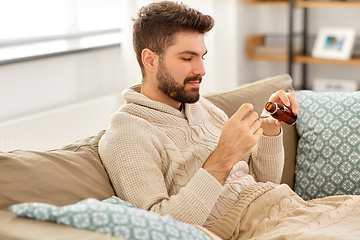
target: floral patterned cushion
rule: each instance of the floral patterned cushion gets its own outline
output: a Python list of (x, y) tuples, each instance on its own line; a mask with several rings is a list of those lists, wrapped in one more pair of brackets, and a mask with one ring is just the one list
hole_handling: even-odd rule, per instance
[(306, 200), (334, 195), (360, 195), (360, 92), (345, 93), (343, 92), (331, 92), (319, 93), (311, 91), (296, 91), (297, 98), (300, 105), (300, 113), (296, 125), (299, 137), (296, 165), (295, 192)]
[(78, 228), (109, 234), (113, 236), (120, 237), (127, 239), (141, 240), (165, 240), (169, 239), (174, 240), (186, 239), (206, 240), (211, 239), (203, 231), (191, 225), (174, 220), (171, 216), (160, 216), (159, 214), (136, 208), (131, 204), (116, 197), (112, 197), (102, 201), (91, 198), (81, 201), (75, 204), (60, 207), (43, 203), (23, 203), (10, 206), (10, 211), (19, 216), (31, 218), (44, 221), (50, 221)]

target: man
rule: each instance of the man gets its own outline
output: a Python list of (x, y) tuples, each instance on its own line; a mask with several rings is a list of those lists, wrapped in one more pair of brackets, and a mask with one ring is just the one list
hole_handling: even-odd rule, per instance
[[(123, 94), (126, 104), (112, 116), (111, 125), (99, 143), (99, 153), (109, 175), (117, 195), (140, 208), (156, 212), (162, 215), (168, 214), (181, 221), (210, 228), (218, 218), (235, 205), (242, 190), (256, 182), (271, 182), (280, 183), (284, 159), (280, 122), (272, 118), (259, 120), (258, 113), (253, 112), (252, 104), (243, 104), (230, 120), (221, 110), (199, 96), (199, 87), (206, 72), (203, 63), (207, 50), (204, 41), (204, 35), (213, 28), (214, 22), (212, 18), (184, 5), (168, 1), (153, 3), (141, 9), (133, 26), (133, 45), (143, 77), (141, 84), (128, 88)], [(299, 113), (298, 104), (294, 94), (280, 91), (271, 96), (269, 101), (284, 103), (292, 109), (294, 113)]]

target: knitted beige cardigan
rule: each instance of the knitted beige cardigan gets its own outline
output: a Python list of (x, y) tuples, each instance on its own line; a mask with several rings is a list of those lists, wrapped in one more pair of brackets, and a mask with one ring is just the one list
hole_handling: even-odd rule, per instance
[[(168, 214), (177, 220), (192, 224), (203, 226), (217, 202), (220, 195), (226, 193), (223, 186), (210, 174), (201, 167), (216, 147), (221, 134), (223, 125), (228, 119), (225, 113), (203, 98), (193, 104), (185, 104), (185, 110), (181, 111), (160, 102), (153, 101), (140, 93), (141, 85), (135, 85), (124, 91), (123, 96), (126, 102), (111, 118), (111, 124), (99, 143), (99, 153), (117, 195), (121, 198), (132, 203), (140, 208), (156, 212), (162, 215)], [(282, 141), (282, 134), (275, 137), (262, 136), (250, 155), (244, 160), (247, 165), (249, 174), (257, 181), (264, 182), (271, 181), (279, 184), (283, 168), (284, 156)], [(231, 208), (236, 202), (229, 204), (220, 204), (220, 207)], [(220, 209), (223, 213), (229, 209)]]

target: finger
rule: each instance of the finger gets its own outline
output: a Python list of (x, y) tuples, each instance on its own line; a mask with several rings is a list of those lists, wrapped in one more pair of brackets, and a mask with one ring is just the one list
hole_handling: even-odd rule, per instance
[(249, 116), (249, 112), (250, 113), (254, 110), (254, 106), (253, 105), (249, 103), (244, 103), (246, 104), (241, 105), (239, 109), (237, 110), (233, 116), (235, 118), (242, 120), (247, 117), (248, 114)]
[(289, 100), (287, 93), (286, 95), (285, 91), (281, 90), (278, 91), (278, 96), (280, 100), (281, 100), (284, 105), (290, 107), (291, 103), (290, 98)]
[(257, 119), (256, 118), (254, 122), (253, 120), (253, 122), (250, 126), (250, 130), (254, 133), (260, 128), (261, 128), (261, 121)]
[(258, 138), (257, 139), (257, 140), (261, 138), (259, 137), (261, 137), (263, 133), (263, 129), (261, 127), (257, 129), (254, 133), (254, 137)]
[(290, 107), (294, 114), (298, 114), (300, 112), (299, 105), (298, 100), (297, 102), (296, 94), (294, 93), (288, 93), (288, 97), (290, 100)]
[(259, 114), (257, 112), (251, 111), (253, 112), (250, 112), (247, 114), (246, 115), (243, 119), (243, 121), (247, 121), (249, 124), (249, 125), (253, 124), (256, 120), (259, 120)]
[(284, 104), (286, 106), (290, 106), (290, 100), (285, 92), (286, 91), (280, 90), (278, 90), (278, 91), (271, 95), (270, 99), (268, 100), (271, 101), (276, 102), (280, 102)]
[(272, 125), (281, 126), (281, 121), (278, 120), (272, 117), (270, 117), (266, 118), (260, 119), (261, 122), (265, 124)]
[(276, 126), (280, 127), (281, 125), (281, 121), (277, 120), (275, 122)]

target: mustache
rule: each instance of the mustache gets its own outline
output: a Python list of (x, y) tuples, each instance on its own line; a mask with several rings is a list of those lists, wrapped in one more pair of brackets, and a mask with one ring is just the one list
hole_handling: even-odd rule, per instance
[(185, 78), (184, 83), (185, 85), (187, 82), (194, 81), (199, 81), (200, 84), (202, 81), (202, 76), (200, 75), (196, 75), (194, 76)]

